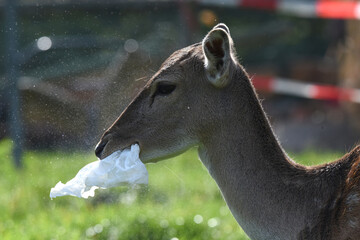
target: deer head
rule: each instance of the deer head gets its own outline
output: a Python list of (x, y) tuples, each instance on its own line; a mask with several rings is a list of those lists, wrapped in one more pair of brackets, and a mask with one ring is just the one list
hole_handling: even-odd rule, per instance
[(164, 62), (158, 71), (148, 82), (138, 95), (121, 114), (107, 131), (103, 135), (95, 150), (96, 154), (99, 158), (104, 158), (114, 152), (128, 147), (132, 144), (138, 143), (141, 149), (140, 158), (143, 162), (155, 162), (176, 155), (201, 142), (221, 121), (224, 116), (220, 112), (226, 101), (233, 84), (231, 80), (234, 68), (239, 68), (234, 56), (233, 44), (229, 30), (225, 24), (217, 24), (206, 36), (201, 43), (195, 44), (175, 52)]

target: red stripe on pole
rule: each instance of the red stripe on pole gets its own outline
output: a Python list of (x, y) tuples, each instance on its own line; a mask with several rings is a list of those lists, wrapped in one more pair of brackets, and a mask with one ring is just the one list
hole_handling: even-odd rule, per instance
[(276, 10), (277, 8), (277, 0), (243, 0), (239, 2), (241, 7), (247, 7), (260, 9), (271, 10)]
[(339, 100), (341, 95), (341, 89), (331, 86), (324, 86), (314, 85), (314, 89), (313, 96), (310, 96), (314, 99)]
[(340, 96), (339, 96), (341, 101), (353, 101), (354, 92), (353, 89), (347, 89), (341, 88)]
[[(341, 88), (336, 86), (326, 85), (319, 85), (313, 84), (303, 83), (293, 80), (287, 80), (289, 84), (294, 83), (298, 84), (299, 91), (305, 94), (308, 98), (321, 100), (340, 101), (360, 102), (356, 99), (357, 90), (349, 88)], [(282, 85), (284, 81), (277, 80), (276, 78), (268, 76), (263, 76), (259, 75), (253, 77), (251, 81), (252, 81), (253, 85), (257, 90), (276, 93), (278, 90), (274, 88), (274, 84), (278, 84)], [(288, 94), (293, 95), (293, 90), (290, 88), (286, 88), (286, 86), (282, 86), (281, 93), (284, 94)], [(357, 97), (360, 99), (360, 96)]]
[(251, 80), (255, 88), (259, 90), (263, 90), (272, 92), (273, 88), (273, 83), (274, 81), (272, 77), (262, 76), (254, 76)]
[(338, 88), (334, 86), (323, 86), (315, 85), (314, 88), (315, 91), (313, 96), (311, 97), (315, 99), (329, 100), (333, 100), (350, 101), (352, 96), (352, 91), (349, 89)]
[(316, 10), (317, 14), (319, 17), (330, 18), (337, 18), (341, 19), (356, 18), (355, 11), (357, 4), (357, 2), (353, 2), (353, 1), (350, 2), (332, 1), (323, 0), (316, 3)]

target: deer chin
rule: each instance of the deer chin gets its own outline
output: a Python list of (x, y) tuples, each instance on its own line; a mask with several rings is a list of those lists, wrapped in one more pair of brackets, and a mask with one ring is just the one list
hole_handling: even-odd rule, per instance
[(157, 150), (151, 152), (147, 152), (141, 151), (141, 146), (140, 149), (140, 156), (139, 154), (140, 159), (144, 164), (151, 163), (155, 163), (168, 159), (177, 155), (179, 154), (177, 154), (169, 153)]
[(149, 163), (155, 163), (168, 159), (175, 157), (183, 153), (192, 147), (196, 146), (199, 144), (197, 142), (193, 141), (183, 141), (173, 146), (170, 146), (162, 148), (147, 149), (143, 148), (142, 147), (141, 143), (139, 144), (140, 148), (140, 159), (144, 164)]

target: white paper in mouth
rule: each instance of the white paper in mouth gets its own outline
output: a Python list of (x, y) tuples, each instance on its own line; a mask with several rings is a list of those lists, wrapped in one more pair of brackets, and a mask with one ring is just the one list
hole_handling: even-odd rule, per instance
[(126, 149), (122, 151), (117, 151), (100, 161), (100, 160), (90, 163), (85, 166), (78, 172), (76, 176), (65, 184), (58, 182), (54, 188), (51, 188), (50, 195), (51, 199), (56, 197), (68, 195), (85, 198), (92, 197), (95, 195), (95, 190), (99, 188), (109, 188), (117, 186), (125, 185), (148, 184), (148, 173), (146, 168), (139, 158), (139, 154), (140, 150), (138, 144), (133, 144), (130, 149)]

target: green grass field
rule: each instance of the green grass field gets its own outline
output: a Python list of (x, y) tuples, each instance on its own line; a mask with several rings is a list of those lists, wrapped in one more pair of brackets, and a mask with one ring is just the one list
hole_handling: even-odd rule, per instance
[[(24, 161), (25, 165), (22, 170), (15, 170), (11, 161), (11, 142), (3, 139), (0, 143), (0, 239), (12, 240), (29, 239), (120, 239), (128, 240), (147, 239), (161, 240), (234, 239), (248, 239), (228, 210), (216, 185), (198, 159), (195, 148), (176, 158), (147, 166), (149, 173), (149, 186), (138, 189), (130, 189), (123, 187), (97, 191), (96, 197), (90, 199), (80, 199), (70, 196), (62, 197), (51, 200), (49, 196), (50, 189), (59, 181), (65, 182), (69, 180), (86, 164), (97, 159), (92, 153), (44, 152), (30, 151), (25, 153)], [(300, 163), (309, 165), (327, 161), (337, 159), (342, 154), (334, 153), (325, 153), (320, 154), (310, 151), (302, 154), (295, 155), (294, 159)]]

